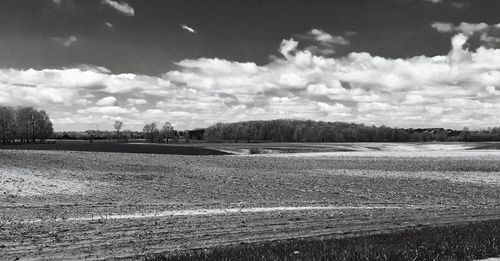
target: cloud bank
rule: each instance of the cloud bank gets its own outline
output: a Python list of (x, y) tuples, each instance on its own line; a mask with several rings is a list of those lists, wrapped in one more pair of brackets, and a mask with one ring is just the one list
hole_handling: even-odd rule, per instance
[(126, 128), (141, 129), (143, 124), (154, 121), (170, 121), (179, 129), (202, 127), (221, 121), (229, 122), (247, 120), (287, 118), (300, 118), (329, 121), (350, 121), (370, 124), (406, 127), (426, 127), (475, 128), (499, 125), (500, 93), (500, 49), (480, 47), (476, 50), (469, 50), (464, 47), (468, 39), (468, 34), (460, 33), (452, 37), (450, 53), (432, 57), (418, 56), (405, 59), (393, 59), (376, 56), (363, 52), (353, 52), (344, 57), (335, 58), (318, 55), (306, 49), (298, 49), (298, 41), (293, 39), (283, 40), (279, 47), (280, 58), (273, 58), (268, 64), (258, 65), (252, 62), (238, 62), (215, 58), (184, 59), (176, 63), (178, 68), (155, 77), (133, 74), (114, 74), (101, 67), (82, 66), (78, 68), (34, 70), (0, 69), (0, 104), (15, 105), (33, 105), (46, 109), (54, 120), (56, 129), (92, 128), (97, 124), (111, 128), (112, 119), (123, 120)]

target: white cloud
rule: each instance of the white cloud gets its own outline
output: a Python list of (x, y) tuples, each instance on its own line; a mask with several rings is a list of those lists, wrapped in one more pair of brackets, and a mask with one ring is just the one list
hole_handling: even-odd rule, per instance
[(181, 28), (191, 33), (196, 33), (196, 30), (189, 26), (185, 24), (183, 24), (182, 23)]
[(296, 49), (298, 45), (298, 41), (293, 40), (295, 39), (290, 39), (288, 40), (284, 39), (284, 41), (283, 39), (279, 48), (279, 51), (283, 56), (287, 58), (291, 58), (293, 57), (291, 53)]
[(435, 22), (430, 25), (439, 32), (444, 33), (449, 33), (454, 31), (454, 27), (452, 23), (439, 22)]
[(490, 28), (491, 26), (485, 23), (471, 23), (463, 22), (456, 26), (455, 27), (452, 23), (440, 22), (435, 22), (430, 25), (434, 28), (439, 32), (444, 33), (448, 33), (457, 32), (462, 33), (469, 36), (475, 33), (475, 32), (479, 32), (484, 31)]
[(333, 36), (330, 34), (322, 30), (318, 29), (312, 29), (306, 34), (309, 36), (313, 39), (323, 44), (328, 45), (338, 44), (339, 45), (349, 45), (350, 43), (347, 39), (342, 36)]
[(300, 39), (303, 39), (313, 43), (305, 49), (311, 52), (311, 53), (324, 55), (327, 56), (335, 53), (336, 47), (342, 45), (350, 45), (350, 41), (345, 38), (356, 34), (355, 32), (349, 31), (345, 33), (346, 37), (340, 36), (332, 35), (320, 29), (312, 29), (304, 34), (295, 35)]
[(133, 105), (143, 105), (148, 103), (148, 101), (144, 99), (140, 99), (128, 98), (127, 101), (128, 104)]
[(461, 22), (457, 27), (456, 25), (455, 30), (463, 33), (467, 35), (470, 35), (474, 33), (474, 32), (481, 31), (485, 30), (489, 28), (489, 25), (485, 23), (471, 23)]
[(451, 23), (439, 22), (435, 22), (430, 25), (440, 33), (460, 33), (465, 35), (468, 37), (474, 36), (483, 44), (487, 47), (497, 47), (500, 43), (500, 37), (497, 36), (500, 35), (500, 24), (491, 25), (484, 23), (471, 23), (463, 22), (455, 26)]
[(117, 100), (116, 98), (112, 96), (107, 96), (109, 97), (106, 97), (99, 99), (96, 103), (97, 106), (112, 106), (116, 104)]
[(466, 8), (470, 6), (470, 2), (466, 0), (421, 0), (427, 2), (434, 4), (447, 4), (444, 6), (448, 5), (451, 7), (458, 9), (462, 9)]
[(316, 55), (307, 50), (298, 48), (298, 42), (292, 39), (282, 41), (279, 51), (283, 56), (260, 66), (251, 62), (238, 62), (215, 58), (184, 59), (177, 63), (178, 68), (156, 77), (134, 74), (113, 74), (107, 69), (89, 65), (70, 69), (21, 70), (11, 69), (0, 69), (0, 103), (8, 105), (31, 105), (46, 109), (57, 124), (56, 128), (91, 128), (97, 124), (111, 128), (110, 119), (121, 117), (130, 129), (141, 129), (143, 124), (155, 121), (170, 121), (181, 129), (201, 127), (223, 120), (227, 122), (245, 120), (285, 118), (306, 118), (331, 121), (353, 121), (371, 124), (407, 127), (450, 127), (459, 129), (465, 126), (477, 128), (499, 125), (500, 120), (497, 116), (500, 102), (500, 49), (480, 47), (475, 50), (468, 50), (464, 46), (469, 36), (461, 33), (451, 37), (451, 49), (448, 53), (432, 57), (421, 56), (396, 59), (374, 56), (368, 53), (351, 53), (343, 57), (331, 58)]
[(72, 35), (71, 36), (65, 37), (54, 37), (52, 38), (55, 42), (64, 46), (64, 47), (68, 47), (72, 45), (73, 44), (78, 41), (78, 38), (76, 36)]
[(130, 108), (125, 108), (117, 106), (104, 106), (102, 107), (90, 107), (85, 109), (81, 109), (77, 110), (77, 113), (82, 114), (83, 114), (87, 113), (109, 115), (107, 114), (115, 115), (120, 114), (124, 115), (125, 114), (129, 114), (138, 113), (139, 111), (135, 108), (134, 107)]
[(103, 0), (102, 3), (111, 7), (119, 12), (120, 12), (128, 16), (134, 16), (135, 14), (135, 10), (127, 3), (123, 2), (119, 2), (111, 0)]

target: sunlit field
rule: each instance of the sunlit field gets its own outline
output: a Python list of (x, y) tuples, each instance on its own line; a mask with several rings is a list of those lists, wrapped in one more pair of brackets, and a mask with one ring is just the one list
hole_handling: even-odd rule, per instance
[[(176, 155), (102, 152), (96, 151), (0, 150), (0, 256), (8, 260), (19, 258), (62, 260), (73, 258), (101, 259), (119, 257), (132, 259), (177, 256), (199, 249), (212, 253), (225, 246), (222, 252), (232, 253), (235, 246), (246, 245), (251, 252), (260, 253), (254, 248), (290, 251), (289, 259), (299, 258), (319, 240), (328, 239), (332, 246), (350, 245), (332, 240), (367, 235), (402, 233), (401, 240), (415, 237), (404, 234), (408, 230), (448, 226), (465, 226), (469, 223), (497, 219), (500, 215), (500, 151), (492, 149), (494, 144), (392, 144), (388, 143), (358, 144), (243, 144), (199, 144), (181, 146), (187, 148), (222, 150), (233, 155)], [(488, 230), (498, 229), (498, 222), (491, 221)], [(471, 253), (495, 253), (479, 250)], [(292, 250), (294, 245), (303, 247), (299, 250)], [(470, 232), (478, 230), (467, 226)], [(238, 249), (233, 253), (246, 253)], [(372, 239), (379, 243), (381, 237)]]

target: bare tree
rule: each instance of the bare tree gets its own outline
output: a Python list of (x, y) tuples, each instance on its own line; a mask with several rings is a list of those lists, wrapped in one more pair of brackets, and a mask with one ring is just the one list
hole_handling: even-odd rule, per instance
[(168, 143), (169, 138), (172, 138), (174, 135), (174, 129), (173, 125), (169, 122), (165, 122), (163, 126), (162, 127), (161, 133), (163, 138), (165, 138), (167, 143)]
[(47, 138), (53, 135), (53, 126), (50, 120), (48, 115), (45, 111), (41, 110), (37, 110), (31, 107), (26, 107), (24, 108), (20, 108), (16, 110), (16, 116), (15, 114), (16, 121), (15, 128), (12, 129), (15, 130), (17, 138), (19, 138), (20, 142), (31, 142), (35, 143), (37, 139), (41, 142)]
[(153, 122), (154, 123), (147, 124), (143, 127), (143, 131), (145, 138), (150, 140), (151, 144), (152, 143), (158, 138), (160, 132), (157, 126), (157, 123)]
[(123, 122), (116, 120), (114, 123), (114, 128), (115, 128), (117, 132), (118, 144), (120, 141), (120, 131), (122, 128), (124, 124), (123, 123)]
[(37, 118), (38, 118), (38, 112), (32, 107), (25, 107), (27, 108), (22, 108), (17, 111), (18, 127), (19, 127), (20, 135), (21, 140), (25, 139), (24, 140), (29, 143), (30, 141), (34, 143), (36, 140), (36, 133), (38, 129), (37, 123), (39, 122)]
[(10, 107), (6, 107), (0, 106), (0, 137), (4, 145), (8, 143), (12, 142), (15, 137), (16, 121), (16, 113), (14, 109)]
[(36, 125), (38, 129), (36, 132), (36, 136), (42, 143), (46, 139), (53, 135), (53, 125), (49, 118), (48, 114), (43, 110), (39, 110), (37, 114), (36, 119)]
[(182, 132), (182, 135), (184, 139), (185, 143), (190, 143), (190, 137), (189, 130), (186, 130)]

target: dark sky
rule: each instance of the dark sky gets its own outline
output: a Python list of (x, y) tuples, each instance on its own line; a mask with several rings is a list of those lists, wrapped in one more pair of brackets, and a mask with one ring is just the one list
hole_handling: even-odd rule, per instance
[[(462, 2), (445, 0), (441, 3), (434, 4), (428, 1), (380, 0), (291, 0), (287, 1), (267, 0), (145, 0), (130, 0), (126, 2), (135, 9), (135, 16), (126, 16), (105, 5), (99, 0), (64, 0), (58, 5), (49, 0), (3, 0), (0, 12), (0, 66), (19, 68), (57, 68), (79, 64), (91, 64), (103, 66), (115, 73), (130, 72), (151, 75), (156, 75), (170, 70), (175, 62), (185, 58), (216, 57), (239, 61), (251, 61), (260, 64), (268, 63), (270, 55), (277, 53), (277, 44), (283, 39), (304, 33), (312, 28), (318, 28), (335, 35), (342, 35), (348, 32), (355, 32), (350, 37), (351, 45), (338, 48), (336, 55), (340, 56), (353, 51), (361, 51), (384, 57), (409, 57), (419, 55), (431, 56), (447, 52), (449, 48), (449, 37), (438, 33), (428, 25), (435, 21), (444, 21), (453, 23), (468, 22), (496, 23), (500, 9), (500, 1), (490, 0), (475, 0), (466, 7), (456, 8), (451, 5)], [(75, 35), (79, 40), (68, 48), (61, 48), (55, 44), (52, 38), (70, 36)], [(182, 23), (196, 29), (197, 33), (193, 35), (179, 27)], [(106, 28), (105, 22), (113, 23), (114, 29)]]

